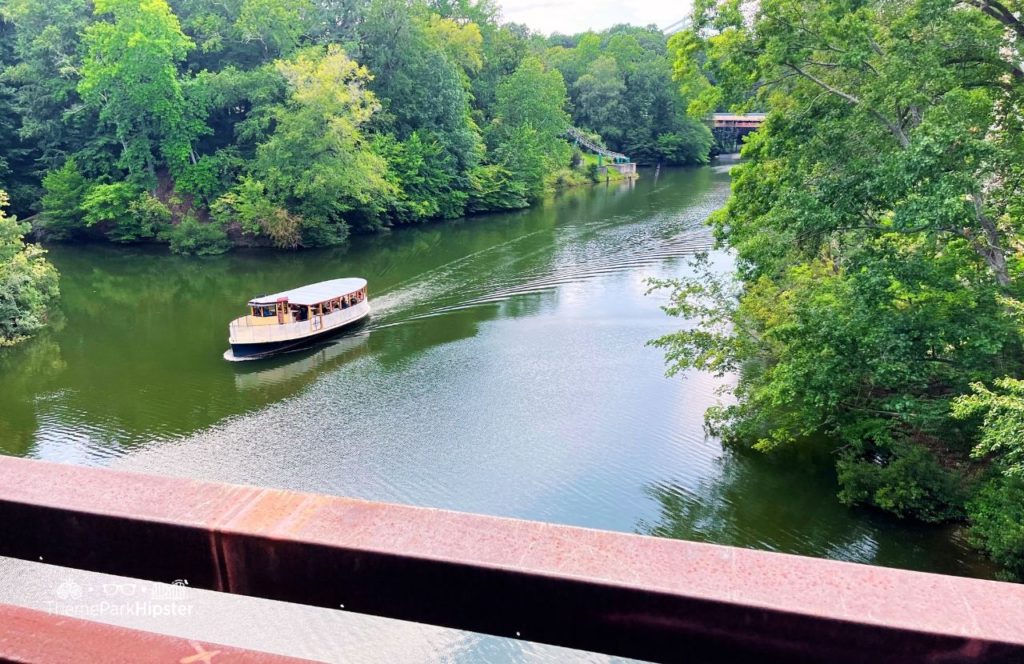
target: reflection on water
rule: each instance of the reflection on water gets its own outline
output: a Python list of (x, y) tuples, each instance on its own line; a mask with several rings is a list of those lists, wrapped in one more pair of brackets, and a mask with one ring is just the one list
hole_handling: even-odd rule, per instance
[(328, 371), (344, 362), (357, 358), (361, 351), (365, 351), (368, 335), (357, 328), (351, 328), (346, 334), (291, 353), (261, 361), (254, 361), (238, 364), (235, 370), (235, 386), (239, 391), (276, 389), (291, 394), (314, 380), (318, 372)]
[[(950, 548), (950, 539), (959, 537), (955, 530), (899, 521), (894, 517), (866, 510), (850, 510), (835, 500), (820, 500), (821, 496), (834, 490), (831, 460), (826, 457), (811, 458), (799, 453), (768, 457), (747, 451), (729, 451), (716, 460), (716, 472), (701, 479), (696, 485), (666, 480), (647, 485), (645, 492), (660, 504), (656, 518), (638, 520), (637, 532), (649, 535), (737, 546), (894, 567), (951, 574), (992, 575), (994, 569), (961, 544)], [(898, 529), (899, 537), (889, 536)]]
[[(817, 459), (749, 457), (725, 452), (703, 429), (703, 410), (717, 402), (721, 381), (695, 373), (667, 380), (661, 352), (645, 344), (681, 324), (660, 312), (664, 292), (646, 296), (648, 279), (680, 275), (692, 253), (709, 249), (712, 240), (702, 222), (728, 195), (728, 168), (668, 170), (630, 186), (578, 189), (533, 210), (409, 229), (357, 240), (345, 248), (297, 253), (241, 252), (208, 260), (183, 259), (148, 250), (55, 247), (51, 255), (62, 274), (62, 323), (22, 348), (0, 352), (0, 450), (8, 454), (415, 504), (962, 574), (987, 575), (991, 572), (946, 529), (915, 526), (838, 505), (833, 481)], [(457, 661), (562, 660), (567, 653), (513, 641), (328, 612), (258, 604), (203, 614), (203, 626), (231, 635), (238, 621), (273, 625), (239, 643), (281, 652), (297, 635), (335, 660), (366, 656), (385, 641), (397, 659)], [(357, 332), (316, 348), (258, 363), (225, 363), (226, 325), (253, 295), (353, 274), (369, 279), (373, 317)], [(40, 600), (19, 585), (0, 584), (1, 600), (32, 604)], [(719, 269), (730, 268), (728, 255), (711, 253)], [(273, 613), (296, 616), (293, 621), (266, 619)]]

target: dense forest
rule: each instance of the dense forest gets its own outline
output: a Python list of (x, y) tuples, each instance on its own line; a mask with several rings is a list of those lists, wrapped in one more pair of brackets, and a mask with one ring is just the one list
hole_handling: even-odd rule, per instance
[(400, 225), (529, 206), (556, 188), (598, 181), (597, 157), (582, 153), (565, 134), (570, 125), (641, 163), (687, 164), (707, 162), (712, 137), (704, 123), (690, 119), (675, 81), (666, 37), (657, 29), (620, 26), (599, 34), (545, 37), (516, 24), (502, 24), (496, 4), (489, 0), (8, 0), (0, 8), (0, 189), (10, 197), (1, 235), (20, 260), (0, 263), (0, 339), (18, 339), (39, 326), (56, 288), (37, 249), (20, 252), (25, 237), (46, 242), (166, 243), (172, 252), (213, 255), (241, 245), (299, 248), (340, 244), (353, 232), (373, 232)]
[(656, 29), (622, 26), (600, 34), (545, 38), (519, 25), (500, 25), (496, 6), (486, 1), (358, 0), (174, 0), (16, 0), (6, 3), (0, 25), (1, 187), (10, 194), (13, 215), (33, 217), (33, 233), (46, 241), (104, 236), (115, 242), (164, 240), (179, 252), (220, 251), (229, 243), (266, 243), (281, 247), (331, 245), (343, 241), (349, 232), (526, 206), (556, 185), (572, 182), (583, 161), (564, 134), (570, 124), (591, 132), (641, 163), (705, 163), (710, 139), (704, 124), (690, 120), (672, 76), (665, 36)]
[(701, 323), (660, 340), (675, 372), (691, 367), (738, 375), (731, 403), (708, 413), (708, 424), (733, 443), (770, 453), (805, 446), (823, 446), (836, 457), (840, 496), (846, 503), (875, 506), (901, 516), (931, 521), (966, 520), (972, 540), (1017, 577), (1024, 576), (1024, 310), (1021, 276), (1024, 268), (1024, 30), (1019, 2), (935, 0), (765, 0), (747, 5), (733, 0), (698, 1), (690, 30), (672, 37), (676, 76), (696, 117), (718, 108), (768, 110), (767, 124), (744, 145), (745, 162), (734, 170), (730, 203), (710, 220), (719, 243), (737, 256), (737, 273), (726, 279), (706, 266), (699, 277), (661, 284), (674, 293), (669, 311)]

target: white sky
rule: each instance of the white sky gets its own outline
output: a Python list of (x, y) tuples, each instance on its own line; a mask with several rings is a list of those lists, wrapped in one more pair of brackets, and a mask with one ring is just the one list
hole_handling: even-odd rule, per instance
[(686, 0), (499, 0), (504, 20), (525, 24), (534, 30), (549, 34), (555, 32), (571, 34), (591, 29), (600, 31), (620, 22), (643, 26), (653, 23), (661, 28), (667, 27), (688, 15), (692, 3)]

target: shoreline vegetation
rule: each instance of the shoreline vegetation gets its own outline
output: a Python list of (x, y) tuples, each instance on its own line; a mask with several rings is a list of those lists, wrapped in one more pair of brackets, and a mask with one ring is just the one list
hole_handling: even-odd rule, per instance
[(50, 243), (102, 239), (117, 243), (159, 242), (182, 254), (216, 254), (237, 246), (312, 247), (342, 244), (350, 233), (370, 233), (396, 226), (527, 207), (559, 188), (603, 180), (593, 158), (566, 137), (571, 126), (640, 164), (707, 164), (712, 141), (709, 128), (685, 114), (685, 102), (674, 81), (666, 37), (654, 27), (617, 26), (602, 33), (541, 36), (520, 25), (501, 22), (497, 6), (488, 0), (228, 0), (42, 0), (13, 0), (0, 11), (0, 142), (10, 146), (0, 161), (0, 187), (10, 195), (11, 214), (32, 220), (31, 236)]
[(906, 0), (848, 5), (832, 0), (764, 0), (756, 5), (714, 0), (696, 5), (691, 28), (672, 37), (676, 76), (695, 118), (716, 110), (767, 111), (766, 123), (746, 140), (727, 205), (709, 219), (719, 247), (736, 255), (736, 272), (723, 277), (698, 260), (696, 276), (657, 283), (672, 294), (667, 312), (698, 323), (654, 342), (665, 350), (670, 374), (692, 368), (737, 376), (732, 403), (707, 412), (708, 427), (732, 445), (770, 453), (806, 444), (822, 446), (835, 460), (840, 500), (925, 522), (966, 522), (971, 542), (1003, 567), (1006, 578), (1024, 579), (1024, 199), (1024, 30), (1020, 3)]

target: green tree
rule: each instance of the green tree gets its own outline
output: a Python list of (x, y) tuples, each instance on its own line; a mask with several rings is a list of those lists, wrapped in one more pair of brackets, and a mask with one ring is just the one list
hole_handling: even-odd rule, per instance
[(243, 232), (253, 236), (267, 236), (275, 247), (294, 249), (302, 244), (301, 219), (268, 199), (264, 183), (247, 176), (242, 178), (236, 187), (216, 200), (211, 207), (213, 219), (223, 226), (236, 223)]
[(351, 231), (372, 232), (398, 224), (522, 207), (558, 187), (587, 182), (581, 153), (574, 156), (563, 135), (575, 100), (582, 125), (598, 125), (612, 147), (626, 146), (649, 161), (700, 161), (704, 152), (700, 122), (685, 123), (669, 73), (665, 38), (655, 30), (619, 26), (603, 33), (545, 38), (518, 24), (503, 24), (492, 0), (10, 0), (0, 6), (0, 110), (0, 185), (10, 193), (17, 213), (33, 216), (39, 237), (69, 241), (102, 234), (116, 242), (162, 241), (188, 253), (204, 242), (220, 247), (220, 230), (232, 242), (290, 247), (337, 244)]
[(269, 199), (301, 218), (304, 245), (335, 245), (344, 240), (350, 230), (345, 216), (357, 209), (373, 213), (394, 191), (385, 178), (386, 164), (371, 148), (362, 129), (380, 107), (375, 95), (365, 87), (370, 73), (348, 57), (340, 47), (332, 46), (325, 50), (317, 48), (302, 51), (290, 60), (277, 62), (277, 69), (289, 83), (289, 101), (274, 108), (275, 130), (259, 147), (250, 174), (265, 185)]
[(0, 346), (17, 343), (42, 328), (46, 321), (49, 308), (58, 295), (58, 276), (56, 270), (44, 257), (45, 252), (36, 245), (24, 243), (24, 237), (29, 229), (28, 224), (20, 223), (5, 213), (8, 201), (7, 193), (0, 189)]
[[(5, 146), (0, 156), (0, 188), (8, 191), (13, 199), (12, 205), (15, 212), (30, 210), (32, 202), (38, 193), (34, 184), (38, 181), (35, 174), (34, 161), (37, 156), (33, 144), (22, 137), (20, 126), (22, 122), (18, 112), (5, 112), (0, 115), (0, 145)], [(15, 49), (16, 38), (14, 25), (0, 16), (0, 75), (14, 66), (16, 59)], [(10, 85), (9, 76), (0, 76), (0, 108), (14, 110), (18, 104), (17, 88)]]
[[(514, 73), (499, 85), (495, 110), (499, 132), (529, 125), (545, 139), (557, 143), (564, 135), (570, 124), (570, 118), (566, 110), (567, 98), (567, 89), (560, 73), (556, 70), (548, 68), (537, 57), (526, 57)], [(555, 145), (552, 150), (562, 150), (562, 146)]]
[(665, 35), (656, 29), (619, 25), (601, 33), (587, 33), (569, 38), (557, 36), (548, 39), (550, 46), (544, 53), (544, 60), (562, 73), (569, 89), (574, 125), (598, 132), (609, 148), (625, 154), (638, 163), (698, 164), (707, 162), (712, 135), (702, 121), (687, 118), (684, 98), (672, 79), (673, 63)]
[(603, 56), (590, 63), (585, 74), (579, 77), (574, 84), (575, 118), (577, 125), (597, 132), (606, 140), (618, 142), (622, 137), (618, 122), (625, 111), (623, 100), (626, 86), (615, 59), (609, 56)]
[(400, 223), (413, 223), (435, 218), (456, 218), (464, 213), (469, 196), (467, 192), (453, 187), (454, 181), (450, 175), (457, 165), (448, 157), (438, 139), (428, 132), (415, 132), (405, 141), (399, 141), (390, 135), (378, 136), (374, 148), (389, 164), (392, 184), (397, 192), (390, 215)]
[(952, 419), (949, 405), (975, 381), (989, 382), (1024, 369), (1023, 334), (1010, 303), (1019, 295), (1021, 188), (1020, 96), (1024, 83), (1004, 42), (1005, 18), (952, 2), (916, 0), (849, 6), (835, 0), (767, 0), (752, 14), (731, 2), (708, 2), (696, 6), (693, 31), (673, 38), (677, 73), (693, 113), (702, 115), (725, 103), (737, 109), (764, 107), (770, 112), (763, 129), (749, 137), (743, 153), (747, 161), (733, 170), (733, 196), (711, 220), (718, 242), (736, 253), (738, 281), (728, 285), (715, 275), (674, 282), (671, 312), (703, 323), (659, 340), (675, 369), (693, 367), (739, 374), (735, 404), (709, 412), (709, 421), (730, 440), (767, 450), (808, 438), (839, 448), (841, 497), (929, 520), (959, 515), (975, 469), (968, 453), (978, 440), (978, 430)]
[(19, 163), (17, 170), (38, 180), (46, 169), (59, 167), (71, 153), (82, 152), (81, 165), (99, 175), (105, 172), (112, 160), (104, 137), (99, 127), (93, 109), (83, 108), (76, 87), (79, 79), (81, 34), (90, 20), (90, 6), (86, 0), (10, 0), (0, 6), (1, 23), (13, 28), (13, 59), (0, 64), (0, 81), (10, 85), (10, 100), (0, 102), (4, 110), (0, 126), (11, 121), (17, 134), (2, 138), (6, 155), (14, 155), (16, 149), (32, 145), (31, 160)]
[(50, 240), (65, 240), (72, 237), (85, 226), (83, 219), (83, 200), (91, 184), (79, 171), (74, 157), (68, 159), (60, 169), (48, 173), (43, 180), (44, 194), (41, 201), (43, 210), (40, 224), (40, 233)]
[(287, 55), (297, 47), (303, 34), (309, 30), (314, 7), (310, 0), (243, 0), (234, 26), (244, 42), (259, 42), (268, 53), (283, 55)]
[(1000, 475), (988, 481), (968, 504), (968, 514), (971, 521), (970, 536), (973, 543), (983, 550), (1005, 569), (1011, 579), (1018, 580), (1024, 579), (1024, 480), (1018, 477), (1008, 477)]
[(995, 380), (994, 390), (979, 383), (971, 384), (972, 393), (961, 396), (953, 402), (953, 416), (968, 421), (980, 421), (980, 434), (971, 456), (992, 461), (996, 470), (967, 505), (967, 513), (971, 523), (970, 534), (972, 541), (1006, 569), (1012, 578), (1024, 580), (1024, 381), (1006, 377)]
[(422, 4), (405, 0), (374, 0), (370, 6), (367, 17), (360, 29), (361, 47), (361, 61), (374, 74), (370, 86), (382, 103), (384, 113), (379, 120), (401, 140), (405, 140), (415, 131), (430, 131), (459, 166), (452, 178), (460, 180), (466, 171), (479, 163), (483, 152), (479, 131), (471, 116), (469, 95), (464, 86), (460, 66), (446, 53), (444, 44), (439, 44), (437, 34), (431, 35), (429, 28), (429, 15)]
[[(833, 0), (807, 4), (776, 0), (763, 5), (754, 23), (728, 3), (707, 5), (695, 16), (694, 33), (677, 41), (680, 73), (686, 85), (715, 91), (698, 109), (707, 113), (715, 99), (742, 104), (755, 86), (762, 91), (758, 99), (781, 111), (788, 104), (780, 120), (803, 114), (801, 127), (777, 128), (815, 141), (809, 150), (813, 155), (836, 145), (851, 148), (824, 153), (813, 164), (834, 171), (811, 191), (830, 196), (834, 187), (852, 186), (835, 215), (848, 225), (880, 227), (879, 220), (890, 216), (897, 232), (917, 231), (966, 238), (1004, 288), (1011, 282), (1006, 255), (1016, 229), (1009, 228), (1006, 213), (1022, 196), (1016, 184), (1022, 146), (1019, 108), (1024, 79), (1018, 50), (1004, 46), (1003, 29), (1021, 25), (1019, 20), (982, 9), (962, 9), (951, 1), (869, 5), (855, 12), (834, 6)], [(841, 140), (842, 135), (863, 136), (859, 144)], [(702, 29), (715, 31), (706, 41), (699, 38)]]
[(1003, 377), (995, 381), (995, 391), (978, 382), (971, 385), (972, 393), (957, 398), (953, 405), (953, 415), (959, 419), (968, 419), (983, 415), (980, 437), (971, 454), (978, 458), (994, 457), (1002, 470), (1008, 476), (1024, 478), (1024, 380)]
[(136, 180), (154, 186), (156, 182), (156, 168), (160, 159), (174, 173), (184, 169), (193, 155), (192, 143), (204, 130), (202, 123), (194, 116), (183, 95), (177, 67), (194, 43), (182, 32), (178, 19), (164, 0), (95, 0), (96, 15), (112, 15), (113, 22), (99, 21), (86, 28), (84, 37), (87, 53), (82, 68), (78, 91), (87, 103), (98, 109), (100, 121), (111, 123), (122, 150), (119, 164), (131, 173)]
[(443, 50), (450, 61), (456, 63), (467, 76), (478, 72), (483, 67), (483, 38), (479, 26), (472, 22), (460, 23), (450, 18), (444, 18), (436, 14), (432, 14), (424, 21), (424, 29), (429, 39)]
[(171, 221), (171, 211), (152, 195), (127, 182), (97, 184), (91, 187), (83, 198), (81, 206), (86, 227), (97, 227), (104, 232), (110, 240), (120, 243), (132, 243), (155, 238), (163, 227)]
[(514, 72), (526, 55), (528, 47), (524, 34), (516, 30), (513, 26), (507, 25), (483, 31), (483, 67), (472, 79), (472, 92), (481, 118), (478, 124), (483, 127), (490, 119), (489, 114), (494, 104), (499, 83)]
[(529, 198), (534, 200), (543, 195), (546, 177), (569, 164), (571, 149), (564, 136), (571, 122), (566, 110), (567, 98), (566, 86), (558, 70), (547, 68), (537, 57), (526, 57), (514, 73), (499, 85), (496, 96), (495, 117), (491, 127), (492, 141), (495, 146), (495, 161), (507, 169), (522, 182)]

